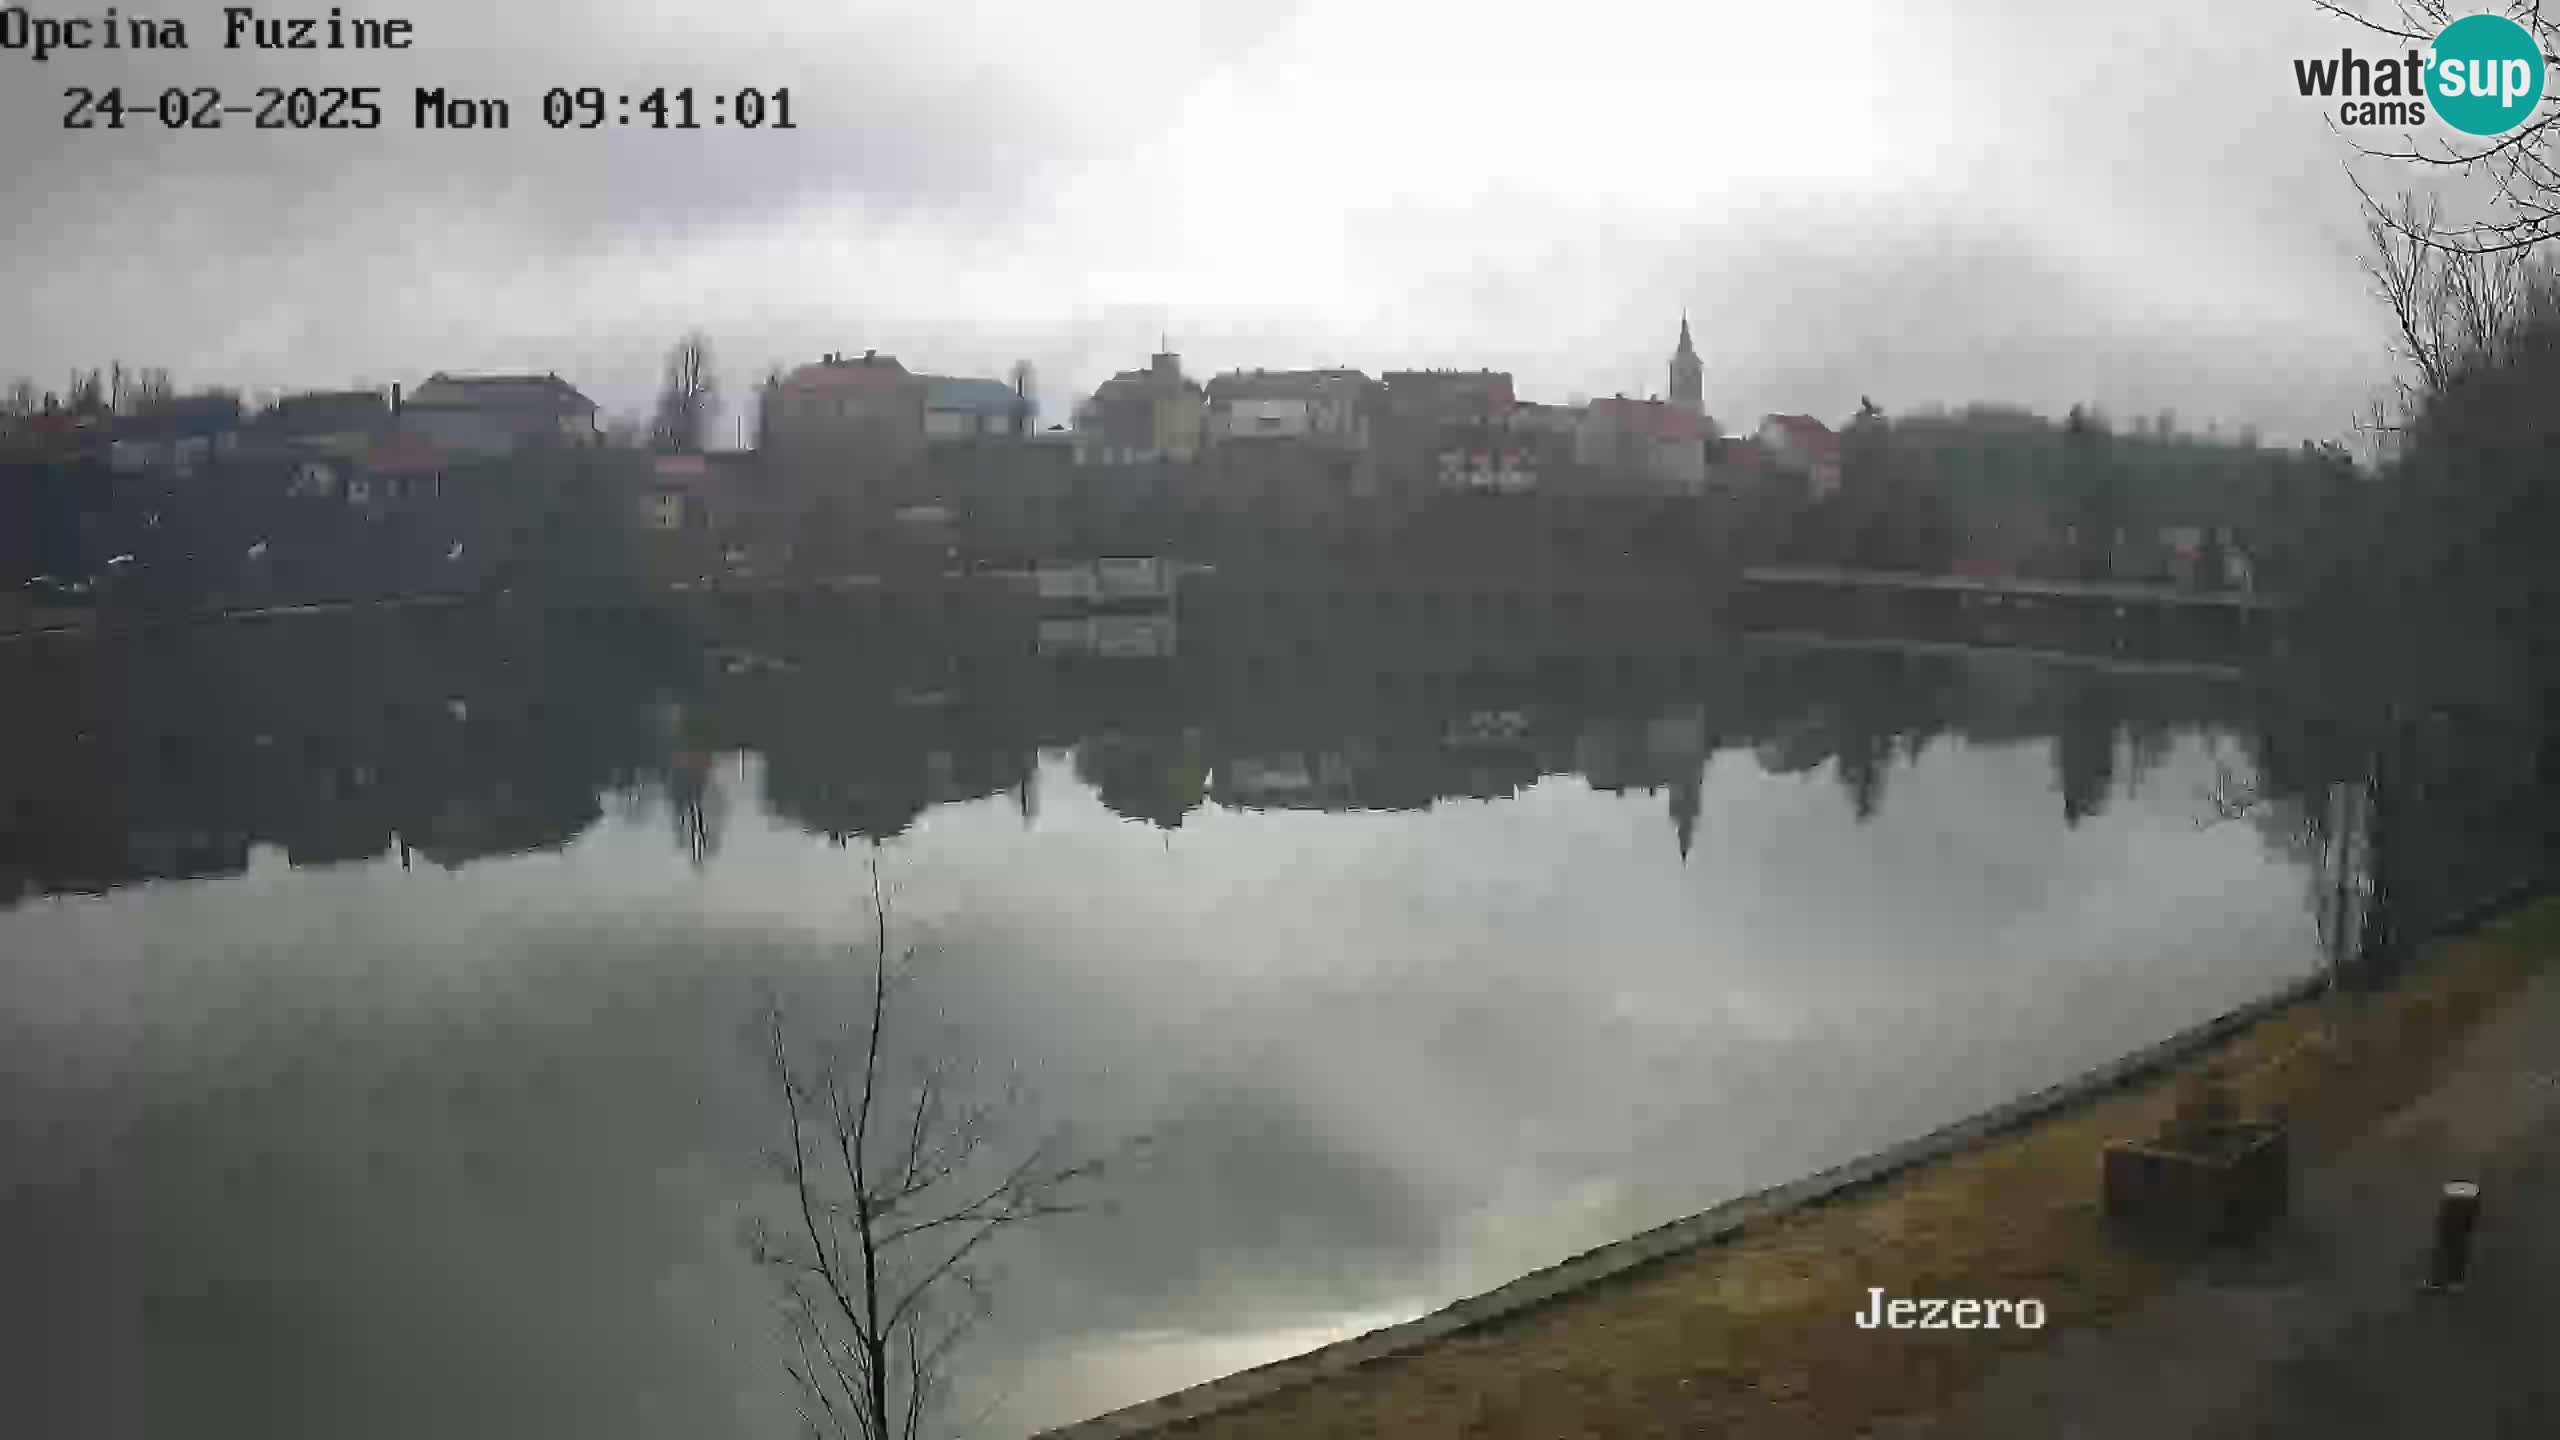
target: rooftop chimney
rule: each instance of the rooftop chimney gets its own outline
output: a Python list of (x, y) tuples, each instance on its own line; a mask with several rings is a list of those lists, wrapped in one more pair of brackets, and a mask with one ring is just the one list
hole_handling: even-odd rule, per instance
[(390, 409), (393, 416), (398, 416), (402, 411), (402, 388), (400, 382), (393, 382), (391, 386), (390, 401)]
[(872, 363), (876, 356), (876, 350), (870, 349), (866, 349), (863, 356), (863, 362), (866, 364)]

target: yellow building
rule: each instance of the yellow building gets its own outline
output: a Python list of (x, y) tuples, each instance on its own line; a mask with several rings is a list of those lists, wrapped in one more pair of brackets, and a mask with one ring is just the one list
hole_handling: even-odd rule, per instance
[(1182, 374), (1177, 353), (1158, 352), (1147, 369), (1120, 372), (1100, 386), (1075, 415), (1077, 463), (1128, 463), (1160, 459), (1186, 461), (1198, 454), (1202, 441), (1206, 401), (1202, 387)]

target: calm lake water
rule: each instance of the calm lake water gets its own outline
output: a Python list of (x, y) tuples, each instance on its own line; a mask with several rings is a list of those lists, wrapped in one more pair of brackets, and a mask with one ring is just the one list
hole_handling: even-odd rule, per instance
[(2276, 987), (2314, 964), (2303, 871), (2247, 824), (2203, 826), (2218, 775), (2248, 773), (2253, 714), (2238, 687), (1987, 661), (1709, 649), (1704, 662), (1590, 680), (1478, 683), (1235, 671), (1193, 658), (1073, 671), (819, 645), (788, 657), (663, 639), (350, 638), (284, 628), (62, 660), (0, 660), (11, 695), (0, 860), (0, 1161), (11, 1389), (38, 1397), (36, 1434), (785, 1436), (793, 1432), (771, 1283), (744, 1256), (740, 1227), (780, 1203), (756, 1160), (782, 1133), (753, 1045), (760, 995), (778, 993), (814, 1024), (859, 978), (874, 856), (920, 959), (914, 1046), (1026, 1077), (1036, 1125), (1096, 1147), (1146, 1133), (1153, 1158), (1107, 1177), (1109, 1207), (1012, 1236), (991, 1319), (962, 1357), (959, 1410), (992, 1435), (1071, 1420), (1415, 1314), (1605, 1241), (1868, 1152), (2119, 1055)]

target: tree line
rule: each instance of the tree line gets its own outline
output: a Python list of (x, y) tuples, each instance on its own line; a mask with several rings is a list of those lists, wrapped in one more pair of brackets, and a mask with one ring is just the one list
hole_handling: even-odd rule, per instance
[(72, 369), (63, 390), (41, 390), (33, 379), (21, 375), (0, 389), (0, 416), (16, 419), (48, 413), (66, 413), (82, 416), (139, 416), (153, 413), (179, 396), (166, 367), (127, 367), (119, 360), (104, 368)]
[[(2560, 846), (2560, 577), (2560, 502), (2552, 481), (2560, 450), (2560, 180), (2560, 96), (2547, 92), (2528, 121), (2502, 136), (2360, 146), (2361, 159), (2405, 167), (2417, 186), (2383, 195), (2351, 167), (2368, 232), (2365, 266), (2375, 300), (2390, 314), (2397, 375), (2361, 418), (2373, 463), (2344, 469), (2295, 543), (2299, 577), (2291, 692), (2316, 711), (2315, 740), (2294, 753), (2272, 756), (2256, 800), (2291, 793), (2320, 829), (2358, 818), (2320, 842), (2360, 854), (2365, 894), (2360, 924), (2340, 942), (2370, 973), (2394, 973), (2430, 930), (2498, 893), (2542, 883)], [(2380, 19), (2328, 0), (2314, 7), (2367, 32), (2425, 45), (2455, 14), (2445, 0), (2404, 0)], [(2547, 54), (2560, 50), (2560, 17), (2517, 11)], [(2483, 200), (2467, 212), (2448, 208), (2440, 179)]]
[(1819, 494), (1806, 474), (1776, 476), (1756, 487), (1741, 516), (1741, 550), (1753, 558), (1930, 573), (1957, 570), (1973, 550), (1999, 568), (2042, 578), (2091, 581), (2160, 579), (2169, 574), (2162, 531), (2176, 526), (2195, 530), (2200, 548), (2188, 582), (2211, 589), (2247, 582), (2279, 590), (2302, 572), (2302, 536), (2319, 531), (2336, 493), (2356, 469), (2344, 446), (2331, 443), (2286, 450), (2262, 446), (2255, 432), (2187, 434), (2166, 414), (2120, 428), (2094, 405), (2075, 405), (2059, 422), (2012, 406), (1975, 405), (1953, 413), (1926, 411), (1891, 417), (1870, 397), (1841, 429), (1838, 484)]

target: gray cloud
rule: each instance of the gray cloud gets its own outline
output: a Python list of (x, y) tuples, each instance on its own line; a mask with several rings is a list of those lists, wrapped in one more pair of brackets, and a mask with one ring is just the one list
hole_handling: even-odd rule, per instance
[[(2289, 0), (2116, 13), (1923, 1), (1847, 15), (1617, 5), (1547, 28), (1414, 6), (1193, 7), (1147, 0), (1055, 13), (1000, 6), (517, 7), (476, 0), (415, 14), (418, 48), (396, 55), (223, 53), (217, 5), (185, 4), (197, 50), (8, 57), (0, 172), (16, 197), (0, 237), (21, 278), (0, 301), (9, 364), (53, 383), (75, 363), (168, 363), (184, 380), (317, 385), (490, 364), (561, 369), (617, 409), (645, 403), (662, 345), (690, 324), (709, 328), (734, 380), (821, 349), (873, 344), (936, 368), (995, 372), (1017, 354), (1040, 364), (1052, 408), (1170, 336), (1197, 368), (1292, 362), (1502, 364), (1543, 396), (1651, 389), (1684, 304), (1707, 342), (1711, 408), (1740, 425), (1767, 408), (1839, 413), (1869, 392), (1895, 407), (1999, 397), (2056, 409), (2079, 398), (2297, 434), (2335, 434), (2386, 371), (2384, 337), (2357, 275), (2344, 143), (2289, 88), (2288, 58), (2343, 43), (2334, 25)], [(121, 84), (133, 100), (192, 84), (443, 85), (517, 102), (505, 135), (419, 134), (404, 112), (372, 134), (62, 132), (60, 86)], [(546, 87), (791, 87), (801, 128), (791, 133), (550, 132), (536, 114)]]

